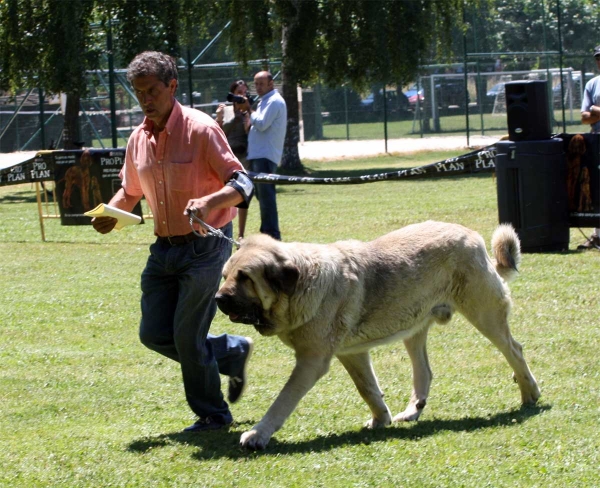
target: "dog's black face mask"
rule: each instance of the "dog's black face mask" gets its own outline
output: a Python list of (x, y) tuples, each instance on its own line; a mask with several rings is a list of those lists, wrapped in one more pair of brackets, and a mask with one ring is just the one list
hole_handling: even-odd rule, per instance
[(222, 293), (218, 293), (215, 297), (218, 306), (221, 311), (229, 317), (230, 321), (237, 323), (242, 323), (254, 326), (258, 332), (264, 335), (273, 335), (268, 332), (272, 331), (273, 327), (265, 318), (261, 304), (241, 300), (233, 295)]

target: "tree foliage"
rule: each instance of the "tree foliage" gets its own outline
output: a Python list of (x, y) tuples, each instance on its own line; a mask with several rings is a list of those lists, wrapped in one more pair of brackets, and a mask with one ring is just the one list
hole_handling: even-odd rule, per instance
[[(600, 26), (600, 4), (593, 0), (494, 0), (488, 4), (467, 7), (467, 34), (469, 50), (473, 52), (531, 52), (558, 51), (561, 46), (566, 53), (589, 53), (600, 41), (598, 34)], [(455, 39), (454, 46), (461, 52), (462, 39)], [(559, 38), (559, 14), (560, 16), (560, 41)]]
[(79, 138), (78, 114), (80, 97), (86, 92), (86, 83), (85, 72), (98, 66), (100, 51), (95, 48), (92, 36), (91, 19), (95, 3), (91, 0), (82, 0), (70, 2), (59, 0), (7, 0), (0, 4), (0, 17), (2, 29), (2, 42), (0, 46), (0, 56), (2, 60), (2, 70), (0, 74), (0, 89), (16, 91), (25, 87), (42, 87), (50, 93), (64, 92), (68, 95), (65, 117), (65, 147), (70, 148)]
[(137, 54), (146, 50), (158, 50), (174, 56), (179, 54), (180, 46), (179, 42), (180, 28), (185, 26), (191, 29), (189, 16), (188, 12), (184, 15), (182, 7), (192, 2), (169, 1), (159, 2), (144, 0), (129, 0), (125, 1), (111, 0), (106, 7), (111, 18), (115, 20), (113, 33), (118, 41), (117, 46), (118, 52), (125, 65)]
[(298, 131), (297, 84), (308, 85), (318, 80), (330, 86), (340, 86), (348, 82), (358, 89), (377, 83), (406, 84), (414, 79), (420, 65), (434, 60), (451, 61), (453, 51), (460, 60), (464, 33), (472, 51), (538, 51), (558, 49), (558, 16), (560, 12), (563, 47), (568, 52), (588, 52), (600, 42), (596, 35), (600, 22), (600, 6), (593, 0), (372, 0), (188, 0), (1, 0), (0, 5), (0, 89), (13, 91), (26, 87), (42, 86), (52, 93), (67, 92), (72, 120), (64, 122), (69, 129), (76, 132), (77, 103), (86, 90), (85, 72), (102, 64), (107, 53), (103, 36), (110, 29), (118, 66), (124, 67), (139, 52), (154, 48), (182, 58), (191, 47), (203, 45), (230, 20), (230, 26), (226, 33), (227, 47), (234, 58), (244, 64), (255, 59), (282, 60), (283, 94), (290, 109), (284, 166), (302, 168), (297, 153)]
[(360, 0), (262, 0), (252, 3), (253, 9), (239, 10), (239, 0), (222, 0), (231, 16), (235, 11), (235, 24), (231, 30), (230, 39), (236, 58), (243, 61), (248, 59), (248, 43), (254, 43), (259, 51), (270, 57), (269, 44), (272, 34), (281, 36), (283, 85), (283, 94), (288, 107), (288, 125), (283, 164), (286, 168), (299, 170), (301, 166), (297, 153), (298, 135), (298, 119), (296, 84), (309, 84), (319, 79), (333, 87), (348, 82), (360, 89), (374, 82), (393, 82), (403, 84), (413, 80), (420, 62), (435, 52), (436, 47), (449, 40), (453, 25), (461, 25), (463, 0), (415, 0), (411, 1), (383, 0), (374, 1)]
[(436, 46), (444, 45), (449, 39), (453, 27), (462, 23), (462, 0), (294, 0), (252, 1), (252, 8), (238, 9), (239, 0), (222, 0), (235, 22), (230, 32), (231, 43), (236, 59), (248, 60), (249, 45), (254, 45), (260, 51), (272, 56), (268, 49), (272, 34), (282, 37), (285, 27), (285, 38), (280, 41), (286, 45), (283, 61), (299, 83), (309, 83), (318, 77), (327, 84), (336, 85), (349, 81), (356, 87), (363, 87), (372, 82), (398, 81), (409, 82), (414, 76), (419, 62), (435, 53)]

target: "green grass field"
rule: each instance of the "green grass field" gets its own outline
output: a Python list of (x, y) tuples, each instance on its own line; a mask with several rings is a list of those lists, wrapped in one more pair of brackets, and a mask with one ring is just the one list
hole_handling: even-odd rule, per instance
[[(138, 341), (139, 279), (152, 237), (152, 222), (102, 236), (88, 226), (65, 227), (57, 220), (45, 220), (47, 242), (41, 242), (34, 188), (27, 185), (0, 188), (0, 270), (3, 290), (0, 299), (0, 394), (2, 417), (0, 425), (0, 487), (445, 487), (600, 487), (600, 404), (599, 253), (573, 251), (583, 238), (578, 229), (571, 229), (571, 252), (524, 255), (518, 278), (511, 285), (514, 303), (510, 327), (543, 391), (538, 407), (520, 408), (518, 388), (502, 355), (459, 315), (450, 324), (432, 328), (428, 348), (434, 379), (428, 405), (419, 421), (372, 431), (361, 429), (370, 413), (338, 361), (334, 360), (330, 372), (307, 395), (264, 452), (248, 452), (238, 446), (239, 436), (261, 418), (287, 379), (294, 362), (293, 353), (275, 338), (260, 337), (250, 326), (230, 323), (220, 312), (213, 324), (213, 333), (228, 332), (251, 336), (256, 344), (246, 396), (231, 408), (237, 422), (229, 430), (197, 434), (180, 433), (193, 419), (185, 401), (177, 365), (144, 348)], [(393, 181), (343, 186), (280, 186), (277, 192), (283, 239), (322, 242), (352, 238), (368, 240), (404, 225), (428, 219), (457, 222), (479, 231), (488, 244), (498, 220), (495, 181), (490, 174), (430, 180)], [(373, 350), (373, 363), (393, 415), (403, 410), (411, 391), (410, 362), (401, 342)], [(444, 152), (326, 162), (304, 162), (314, 176), (379, 172), (435, 162), (459, 154)], [(253, 202), (247, 231), (258, 231), (258, 207)]]
[[(344, 124), (328, 124), (326, 118), (323, 127), (323, 135), (324, 139), (384, 139), (385, 129), (383, 122), (350, 123), (348, 127)], [(484, 135), (503, 135), (508, 132), (506, 114), (493, 115), (488, 112), (482, 115), (476, 114), (469, 114), (469, 136)], [(463, 115), (442, 115), (439, 119), (439, 132), (423, 132), (424, 136), (441, 136), (451, 134), (466, 135), (467, 118)], [(387, 127), (388, 139), (421, 137), (422, 130), (419, 120), (390, 120)], [(565, 112), (566, 133), (589, 132), (589, 127), (579, 124), (580, 113), (576, 112)], [(554, 115), (555, 122), (551, 133), (564, 133), (562, 126), (562, 111), (555, 110)], [(430, 124), (434, 123), (430, 120)]]

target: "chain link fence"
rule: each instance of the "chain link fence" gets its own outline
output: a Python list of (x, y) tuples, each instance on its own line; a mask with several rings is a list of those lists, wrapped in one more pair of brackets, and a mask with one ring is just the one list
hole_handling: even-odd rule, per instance
[[(415, 80), (407, 85), (389, 84), (376, 84), (364, 92), (358, 92), (349, 86), (329, 87), (319, 83), (299, 89), (302, 137), (304, 141), (319, 140), (373, 139), (438, 136), (448, 134), (505, 134), (507, 130), (504, 84), (511, 81), (528, 80), (546, 80), (554, 132), (587, 132), (589, 128), (580, 124), (581, 99), (585, 83), (594, 76), (595, 64), (591, 56), (563, 56), (553, 55), (535, 53), (527, 55), (467, 56), (467, 62), (423, 66)], [(60, 96), (46, 96), (38, 87), (24, 89), (15, 95), (3, 94), (0, 98), (0, 152), (61, 148), (63, 121), (64, 98)], [(254, 73), (262, 69), (263, 63), (257, 60), (244, 69), (234, 63), (197, 65), (191, 70), (181, 65), (177, 97), (181, 103), (213, 115), (219, 103), (224, 103), (230, 83), (241, 78), (249, 83), (251, 93), (255, 93), (252, 81)], [(88, 94), (80, 103), (81, 144), (87, 147), (113, 147), (113, 131), (108, 74), (105, 70), (88, 74)], [(114, 88), (115, 100), (114, 115), (117, 146), (124, 146), (132, 129), (141, 123), (143, 116), (123, 70), (116, 70)], [(280, 88), (279, 64), (275, 62), (268, 67), (275, 76), (276, 87)]]

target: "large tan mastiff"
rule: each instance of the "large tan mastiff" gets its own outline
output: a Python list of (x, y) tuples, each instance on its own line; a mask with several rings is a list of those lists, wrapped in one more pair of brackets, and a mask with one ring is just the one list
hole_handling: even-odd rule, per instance
[[(514, 371), (514, 378), (520, 387), (522, 403), (534, 404), (540, 396), (539, 388), (522, 354), (521, 345), (512, 338), (507, 321), (511, 304), (510, 293), (506, 281), (516, 274), (521, 255), (518, 237), (512, 227), (505, 225), (498, 226), (492, 237), (493, 259), (488, 256), (484, 241), (479, 234), (460, 225), (429, 221), (400, 229), (370, 242), (344, 241), (329, 244), (283, 243), (264, 235), (255, 235), (248, 238), (224, 266), (224, 282), (216, 296), (218, 306), (232, 321), (252, 324), (261, 335), (277, 336), (295, 351), (296, 363), (290, 378), (262, 420), (241, 437), (241, 445), (253, 449), (264, 449), (275, 431), (281, 427), (302, 398), (327, 371), (333, 356), (337, 357), (351, 376), (359, 392), (373, 414), (365, 426), (372, 428), (388, 425), (392, 422), (417, 420), (426, 404), (432, 378), (426, 350), (427, 332), (432, 323), (446, 324), (455, 312), (459, 312), (500, 350)], [(413, 366), (413, 391), (406, 409), (392, 418), (373, 370), (369, 354), (370, 348), (397, 340), (403, 340)]]

